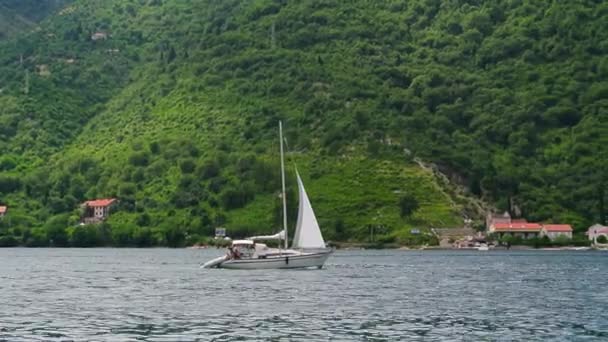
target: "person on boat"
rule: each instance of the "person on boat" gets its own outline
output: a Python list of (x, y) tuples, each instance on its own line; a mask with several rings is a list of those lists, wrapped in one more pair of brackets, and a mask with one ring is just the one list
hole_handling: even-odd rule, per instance
[(236, 259), (240, 259), (241, 257), (240, 253), (237, 248), (233, 248), (232, 250), (233, 254), (233, 258)]
[(229, 246), (231, 247), (228, 247), (228, 254), (230, 259), (238, 259), (240, 258), (240, 254), (237, 249), (233, 246)]

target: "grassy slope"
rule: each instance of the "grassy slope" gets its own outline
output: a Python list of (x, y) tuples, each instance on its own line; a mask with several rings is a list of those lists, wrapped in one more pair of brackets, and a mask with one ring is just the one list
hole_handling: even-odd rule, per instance
[[(291, 155), (290, 160), (296, 162), (306, 182), (309, 194), (327, 237), (342, 239), (367, 239), (367, 224), (388, 226), (386, 234), (406, 238), (411, 227), (454, 226), (459, 224), (458, 209), (434, 182), (432, 176), (407, 161), (365, 158), (366, 151), (352, 151), (341, 157), (322, 155), (313, 150)], [(55, 157), (59, 164), (91, 157), (102, 162), (97, 166), (108, 175), (122, 175), (134, 149), (146, 149), (150, 142), (162, 142), (161, 155), (167, 155), (166, 147), (185, 138), (194, 144), (200, 152), (199, 164), (214, 156), (219, 145), (228, 137), (234, 137), (230, 148), (227, 177), (237, 177), (230, 172), (239, 155), (253, 153), (269, 161), (270, 165), (278, 169), (276, 127), (269, 127), (268, 141), (263, 141), (255, 149), (239, 140), (240, 112), (228, 102), (220, 101), (212, 96), (199, 95), (196, 101), (189, 101), (190, 96), (182, 93), (189, 87), (183, 77), (179, 81), (185, 83), (157, 101), (143, 120), (139, 104), (132, 100), (139, 92), (155, 92), (155, 82), (148, 77), (128, 87), (108, 105), (108, 110), (94, 119), (69, 149)], [(181, 156), (173, 159), (152, 157), (146, 172), (160, 165), (155, 177), (148, 177), (139, 185), (135, 197), (140, 203), (153, 198), (160, 208), (146, 208), (160, 225), (166, 218), (168, 204), (183, 175), (178, 165)], [(279, 200), (275, 193), (279, 188), (278, 177), (269, 181), (275, 185), (271, 192), (256, 194), (255, 199), (243, 208), (225, 212), (227, 221), (225, 225), (231, 230), (247, 234), (268, 232), (276, 229), (278, 225), (276, 214)], [(408, 220), (400, 218), (397, 204), (400, 196), (406, 193), (414, 195), (421, 204), (419, 210)], [(110, 176), (97, 184), (97, 192), (89, 194), (99, 196), (120, 195), (123, 180)], [(174, 221), (185, 226), (197, 224), (189, 209), (177, 210)], [(129, 214), (124, 212), (111, 220), (114, 224), (133, 223), (140, 214), (136, 212)], [(344, 222), (347, 232), (338, 237), (333, 230), (338, 219)], [(217, 215), (220, 210), (201, 204), (213, 216)]]

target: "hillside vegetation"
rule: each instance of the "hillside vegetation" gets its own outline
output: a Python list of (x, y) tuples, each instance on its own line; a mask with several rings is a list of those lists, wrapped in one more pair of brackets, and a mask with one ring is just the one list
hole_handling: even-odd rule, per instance
[[(381, 240), (415, 244), (431, 241), (427, 235), (410, 235), (410, 227), (447, 227), (460, 225), (468, 204), (447, 195), (432, 175), (411, 161), (414, 156), (430, 161), (478, 197), (533, 220), (565, 221), (579, 228), (603, 218), (607, 174), (608, 112), (608, 29), (608, 5), (600, 1), (370, 1), (134, 1), (75, 1), (42, 24), (42, 29), (0, 43), (0, 201), (11, 206), (11, 222), (2, 221), (4, 235), (27, 245), (89, 245), (113, 243), (119, 245), (185, 244), (210, 235), (216, 226), (226, 226), (234, 237), (277, 230), (280, 224), (277, 123), (284, 120), (291, 161), (298, 164), (326, 237), (335, 240), (367, 240), (370, 226), (377, 226)], [(85, 198), (120, 197), (120, 209), (101, 227), (75, 227), (79, 214), (76, 208)], [(292, 226), (297, 203), (289, 200)], [(295, 199), (294, 181), (290, 181), (288, 199)], [(92, 40), (94, 33), (102, 33), (105, 39)]]
[(71, 2), (71, 0), (0, 0), (0, 40), (11, 38), (24, 31), (32, 30), (36, 28), (38, 23), (64, 6)]

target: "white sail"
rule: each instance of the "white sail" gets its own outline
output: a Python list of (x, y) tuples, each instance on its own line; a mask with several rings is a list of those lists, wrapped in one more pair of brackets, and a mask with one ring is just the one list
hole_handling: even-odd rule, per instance
[(325, 244), (316, 218), (313, 210), (307, 195), (302, 181), (297, 171), (296, 171), (299, 193), (299, 208), (296, 229), (292, 247), (295, 248), (325, 248)]

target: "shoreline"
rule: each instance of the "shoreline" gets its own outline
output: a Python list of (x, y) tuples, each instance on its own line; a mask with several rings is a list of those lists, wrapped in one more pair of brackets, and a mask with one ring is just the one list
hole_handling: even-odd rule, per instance
[[(333, 248), (338, 251), (352, 251), (375, 250), (390, 250), (413, 251), (480, 251), (475, 247), (458, 248), (435, 246), (421, 246), (417, 247), (407, 246), (347, 246), (349, 247)], [(198, 246), (193, 246), (174, 247), (164, 246), (151, 246), (147, 247), (125, 246), (102, 246), (80, 247), (74, 247), (70, 246), (66, 247), (51, 246), (41, 247), (15, 246), (0, 247), (0, 249), (13, 249), (17, 248), (38, 249), (127, 249), (217, 249), (219, 250), (227, 248), (223, 246), (214, 246), (210, 245), (204, 246)], [(511, 248), (501, 247), (490, 248), (486, 251), (608, 251), (608, 247), (604, 246), (599, 247), (593, 246), (575, 247), (577, 246), (552, 247), (536, 248), (528, 246), (511, 246)]]

